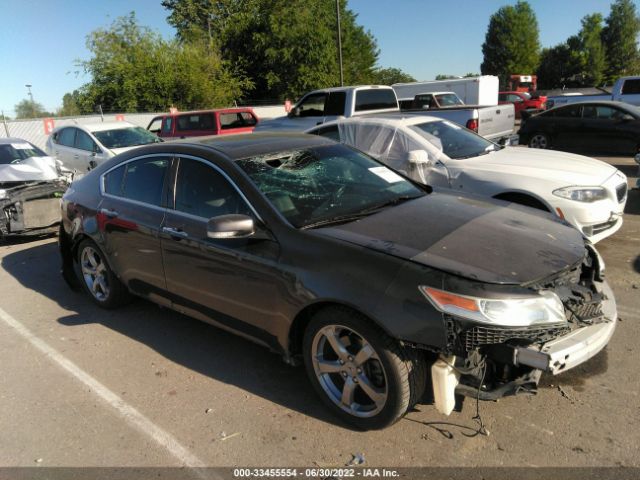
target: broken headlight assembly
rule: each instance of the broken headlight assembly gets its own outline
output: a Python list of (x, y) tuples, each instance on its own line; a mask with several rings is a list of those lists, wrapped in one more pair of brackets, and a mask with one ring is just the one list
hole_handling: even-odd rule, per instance
[(570, 186), (568, 187), (560, 188), (553, 191), (552, 193), (557, 196), (563, 198), (576, 201), (590, 203), (606, 199), (608, 195), (606, 190), (602, 187), (584, 187)]
[(425, 286), (420, 286), (419, 290), (441, 312), (480, 323), (499, 326), (516, 327), (550, 324), (567, 323), (563, 305), (560, 299), (553, 291), (541, 291), (537, 294), (515, 298), (493, 299), (464, 296)]

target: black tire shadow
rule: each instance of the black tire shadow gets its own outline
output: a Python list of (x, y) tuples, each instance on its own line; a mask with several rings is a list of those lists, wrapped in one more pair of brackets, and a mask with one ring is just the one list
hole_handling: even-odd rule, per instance
[(93, 323), (97, 323), (120, 333), (149, 347), (170, 360), (198, 373), (244, 390), (290, 409), (335, 425), (348, 428), (327, 410), (315, 393), (302, 367), (292, 367), (284, 363), (281, 358), (261, 346), (210, 325), (140, 299), (117, 310), (104, 310), (93, 304), (87, 295), (82, 292), (74, 292), (67, 285), (60, 274), (60, 261), (57, 244), (52, 242), (35, 246), (4, 256), (1, 266), (26, 288), (36, 291), (54, 301), (63, 308), (76, 313), (55, 320), (62, 325), (72, 328)]
[(640, 273), (640, 256), (638, 256), (635, 260), (633, 264), (633, 268), (634, 268), (636, 272)]
[(640, 215), (640, 189), (629, 189), (627, 201), (624, 212), (626, 214), (636, 215)]
[(626, 175), (627, 177), (631, 177), (634, 178), (638, 177), (638, 172), (639, 168), (638, 164), (633, 163), (635, 164), (612, 164), (612, 166), (616, 168)]

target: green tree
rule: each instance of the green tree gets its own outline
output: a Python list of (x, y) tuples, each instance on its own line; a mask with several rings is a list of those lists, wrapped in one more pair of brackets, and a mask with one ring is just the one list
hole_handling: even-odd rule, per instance
[[(184, 41), (191, 41), (196, 38), (208, 38), (216, 41), (225, 60), (247, 75), (255, 85), (252, 95), (254, 99), (272, 99), (297, 96), (310, 89), (339, 85), (339, 70), (337, 45), (335, 3), (327, 0), (272, 0), (267, 2), (259, 0), (163, 0), (162, 5), (169, 11), (168, 22), (176, 28), (178, 38)], [(346, 84), (370, 83), (374, 78), (374, 69), (379, 53), (374, 36), (357, 23), (357, 15), (347, 8), (347, 0), (341, 0), (340, 7), (344, 80)]]
[(138, 25), (135, 16), (132, 12), (129, 16), (117, 18), (109, 28), (94, 30), (87, 38), (87, 48), (92, 54), (91, 59), (79, 63), (85, 72), (91, 76), (91, 81), (82, 87), (74, 100), (82, 113), (95, 112), (98, 104), (104, 111), (154, 111), (165, 110), (172, 105), (182, 109), (219, 107), (231, 105), (251, 84), (226, 64), (220, 57), (217, 46), (205, 38), (193, 41), (166, 40), (147, 28)]
[(455, 75), (445, 74), (438, 74), (437, 76), (436, 74), (435, 80), (439, 81), (442, 80), (455, 79), (459, 78), (459, 77)]
[(539, 66), (536, 71), (538, 79), (538, 88), (542, 89), (561, 88), (582, 72), (582, 64), (579, 56), (576, 55), (574, 50), (565, 42), (550, 48), (543, 49), (541, 54)]
[(390, 67), (392, 68), (377, 68), (373, 70), (371, 78), (371, 83), (381, 85), (391, 85), (395, 83), (402, 83), (415, 82), (416, 80), (414, 77), (406, 73), (400, 69)]
[(56, 111), (56, 115), (60, 117), (67, 116), (76, 116), (81, 114), (80, 105), (80, 90), (74, 90), (73, 92), (65, 94), (62, 99), (62, 107)]
[(581, 21), (582, 27), (578, 35), (581, 50), (585, 85), (596, 86), (602, 84), (606, 67), (605, 56), (605, 52), (601, 37), (603, 28), (602, 26), (603, 18), (601, 14), (595, 13), (584, 17)]
[(19, 103), (15, 105), (14, 109), (17, 119), (32, 118), (39, 118), (51, 116), (53, 115), (50, 112), (46, 111), (42, 104), (37, 102), (33, 102), (28, 99), (22, 99)]
[(484, 42), (482, 46), (484, 60), (481, 66), (482, 75), (490, 74), (499, 76), (504, 84), (509, 74), (527, 74), (535, 71), (539, 64), (540, 50), (538, 23), (534, 12), (528, 2), (521, 0), (513, 6), (504, 6), (491, 16)]
[(640, 54), (638, 48), (637, 39), (640, 32), (640, 23), (634, 2), (630, 0), (616, 0), (612, 3), (609, 16), (605, 19), (605, 26), (602, 32), (602, 40), (606, 53), (607, 65), (605, 73), (605, 80), (610, 83), (622, 76), (640, 73)]

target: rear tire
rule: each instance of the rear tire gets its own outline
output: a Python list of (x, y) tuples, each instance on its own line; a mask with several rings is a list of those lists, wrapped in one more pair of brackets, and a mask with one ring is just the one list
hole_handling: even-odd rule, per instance
[(132, 297), (128, 290), (117, 277), (107, 262), (104, 255), (98, 246), (92, 240), (86, 239), (79, 244), (77, 251), (77, 262), (79, 269), (79, 278), (84, 290), (88, 293), (93, 302), (105, 309), (114, 309), (130, 301)]
[(540, 132), (531, 135), (528, 145), (530, 149), (531, 148), (547, 149), (551, 148), (551, 144), (550, 139), (548, 135)]
[(342, 420), (362, 430), (379, 429), (384, 428), (398, 421), (422, 396), (426, 387), (427, 368), (426, 361), (422, 352), (404, 347), (360, 314), (344, 307), (330, 307), (320, 311), (313, 316), (305, 331), (303, 342), (303, 353), (306, 370), (313, 387), (326, 405)]

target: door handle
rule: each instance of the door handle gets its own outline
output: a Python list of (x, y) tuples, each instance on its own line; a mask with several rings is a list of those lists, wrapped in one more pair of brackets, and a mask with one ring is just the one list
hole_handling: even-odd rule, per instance
[(188, 237), (188, 233), (180, 229), (175, 228), (171, 227), (162, 227), (162, 231), (172, 237), (182, 238), (186, 238)]
[(114, 218), (118, 217), (119, 213), (117, 211), (109, 209), (103, 208), (99, 212), (109, 218)]
[(76, 154), (72, 157), (75, 159), (79, 159), (79, 155)]

